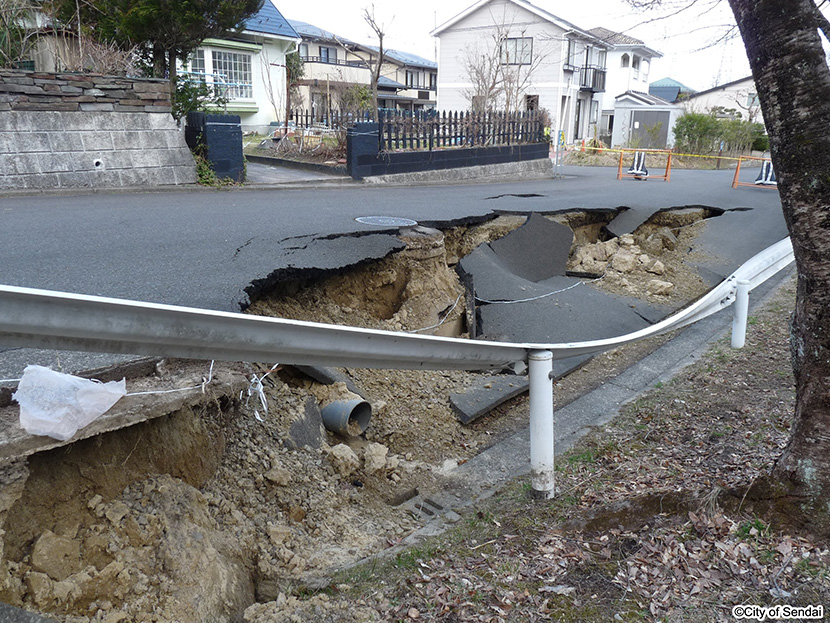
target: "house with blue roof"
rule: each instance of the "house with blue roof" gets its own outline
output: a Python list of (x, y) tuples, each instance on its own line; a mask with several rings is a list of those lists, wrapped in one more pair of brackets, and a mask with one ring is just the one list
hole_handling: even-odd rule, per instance
[(295, 49), (302, 39), (278, 9), (272, 0), (265, 0), (259, 12), (247, 20), (242, 31), (228, 34), (226, 38), (207, 39), (187, 60), (186, 70), (193, 78), (212, 84), (220, 85), (228, 101), (224, 112), (240, 115), (243, 131), (267, 132), (270, 123), (285, 120), (287, 104), (286, 55)]
[[(437, 92), (438, 63), (410, 53), (387, 48), (384, 52), (384, 63), (381, 73), (381, 77), (398, 84), (399, 90), (392, 96), (387, 97), (386, 107), (414, 111), (436, 107)], [(364, 54), (368, 54), (367, 61), (372, 65), (378, 54), (378, 47), (369, 45), (360, 46)]]
[[(377, 61), (378, 53), (377, 47), (356, 42), (303, 21), (288, 19), (290, 24), (303, 40), (297, 48), (304, 63), (304, 77), (300, 84), (302, 107), (316, 116), (322, 116), (328, 108), (340, 108), (348, 92), (357, 87), (371, 88), (371, 71)], [(378, 87), (378, 101), (381, 108), (416, 110), (434, 107), (437, 84), (437, 63), (406, 52), (395, 50), (385, 50)]]

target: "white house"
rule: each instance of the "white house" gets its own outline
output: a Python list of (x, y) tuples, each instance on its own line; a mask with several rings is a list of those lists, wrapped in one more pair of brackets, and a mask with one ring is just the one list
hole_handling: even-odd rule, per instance
[(672, 103), (647, 93), (632, 91), (628, 91), (615, 97), (614, 114), (614, 122), (610, 144), (614, 146), (637, 148), (671, 148), (674, 143), (673, 129), (677, 118), (685, 112), (682, 104)]
[(642, 40), (601, 27), (590, 29), (589, 32), (612, 46), (608, 51), (606, 89), (602, 95), (601, 114), (599, 129), (599, 137), (608, 144), (612, 142), (615, 118), (615, 105), (617, 97), (628, 92), (647, 94), (649, 90), (649, 76), (653, 60), (663, 57), (662, 53), (646, 46)]
[(285, 56), (302, 40), (271, 0), (265, 0), (263, 6), (255, 16), (247, 20), (242, 31), (221, 39), (208, 39), (187, 59), (187, 71), (196, 79), (220, 85), (228, 100), (224, 112), (240, 115), (243, 131), (266, 132), (270, 123), (283, 120), (285, 116), (287, 94)]
[(480, 0), (431, 32), (439, 41), (438, 76), (438, 107), (443, 110), (494, 109), (515, 111), (541, 109), (547, 110), (553, 131), (562, 132), (567, 143), (595, 135), (600, 117), (601, 94), (606, 90), (606, 61), (610, 45), (598, 37), (524, 0)]
[(753, 77), (750, 76), (689, 95), (684, 101), (688, 110), (698, 112), (714, 112), (723, 116), (735, 116), (740, 115), (740, 119), (756, 122), (763, 122), (756, 88)]

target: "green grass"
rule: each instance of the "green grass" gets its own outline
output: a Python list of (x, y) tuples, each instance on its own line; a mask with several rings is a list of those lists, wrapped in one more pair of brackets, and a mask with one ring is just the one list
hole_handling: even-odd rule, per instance
[[(769, 526), (759, 519), (755, 517), (754, 519), (741, 523), (737, 530), (737, 534), (740, 538), (748, 540), (752, 539), (756, 539), (769, 533)], [(754, 536), (752, 533), (753, 529), (758, 532)]]

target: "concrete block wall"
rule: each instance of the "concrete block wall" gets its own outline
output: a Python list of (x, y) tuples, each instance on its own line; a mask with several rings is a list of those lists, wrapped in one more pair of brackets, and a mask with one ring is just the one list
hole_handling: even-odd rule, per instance
[(160, 186), (196, 183), (195, 164), (184, 138), (170, 112), (169, 90), (166, 81), (133, 79), (83, 74), (48, 74), (3, 69), (0, 73), (0, 190), (38, 190), (76, 188), (103, 188)]

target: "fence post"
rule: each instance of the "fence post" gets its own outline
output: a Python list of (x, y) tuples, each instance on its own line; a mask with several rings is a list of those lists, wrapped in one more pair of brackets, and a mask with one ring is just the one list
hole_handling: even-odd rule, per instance
[(738, 280), (736, 294), (732, 330), (731, 346), (736, 349), (744, 347), (747, 327), (750, 284), (749, 280)]
[[(371, 174), (371, 161), (376, 161), (381, 143), (381, 124), (377, 123), (365, 122), (367, 123), (356, 123), (347, 130), (346, 142), (347, 152), (347, 172), (352, 178), (357, 180), (362, 179), (367, 175)], [(368, 156), (369, 164), (364, 161), (368, 159), (363, 157), (364, 163), (361, 163), (361, 156)]]
[(430, 115), (425, 121), (427, 125), (426, 129), (427, 133), (426, 141), (428, 142), (428, 150), (431, 151), (433, 150), (434, 142), (434, 125), (435, 119), (433, 115)]
[(553, 395), (553, 355), (551, 351), (537, 350), (530, 352), (528, 357), (529, 375), (531, 489), (532, 496), (543, 499), (551, 499), (554, 495), (554, 427), (553, 414), (554, 410)]

